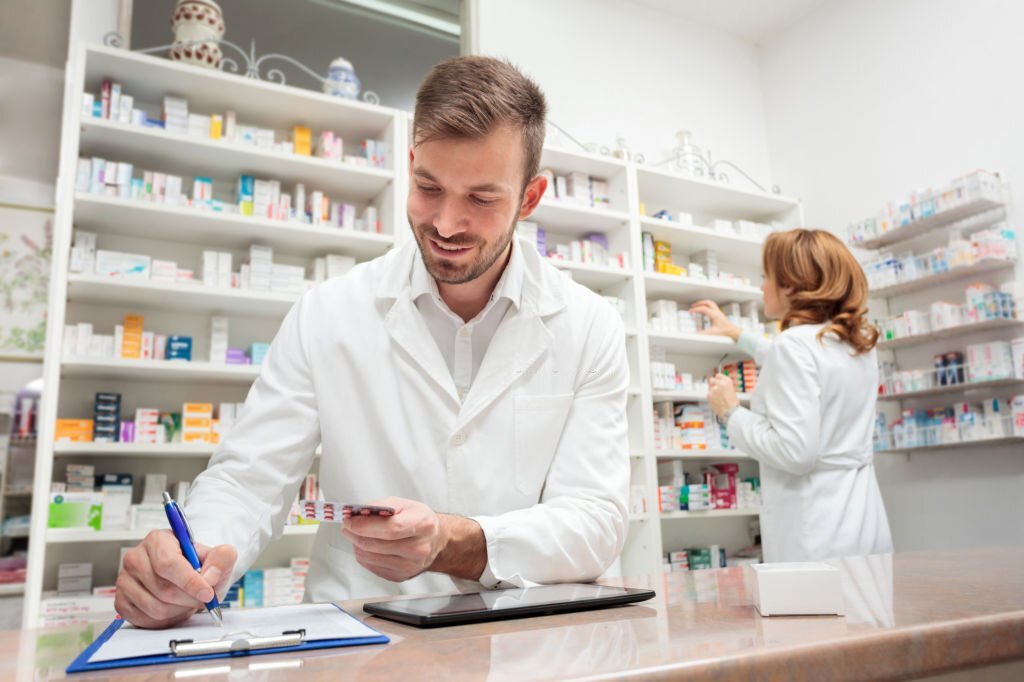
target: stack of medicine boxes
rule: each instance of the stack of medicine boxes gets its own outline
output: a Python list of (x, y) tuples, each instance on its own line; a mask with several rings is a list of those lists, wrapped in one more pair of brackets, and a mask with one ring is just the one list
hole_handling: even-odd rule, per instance
[(212, 316), (211, 321), (210, 354), (210, 363), (223, 363), (227, 361), (228, 353), (229, 321), (227, 317), (217, 316)]
[(183, 407), (182, 422), (182, 443), (211, 443), (213, 430), (213, 407), (211, 403), (185, 403)]
[(118, 442), (120, 433), (121, 393), (116, 393), (99, 392), (95, 394), (94, 405), (93, 442)]

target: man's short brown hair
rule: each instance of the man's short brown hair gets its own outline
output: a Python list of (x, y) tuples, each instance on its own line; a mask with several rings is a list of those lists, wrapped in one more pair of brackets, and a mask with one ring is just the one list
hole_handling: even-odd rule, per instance
[(413, 127), (413, 144), (418, 145), (431, 140), (461, 138), (480, 139), (499, 125), (506, 124), (521, 128), (524, 142), (525, 170), (524, 187), (538, 172), (545, 133), (546, 103), (544, 95), (536, 83), (507, 61), (483, 56), (462, 56), (443, 61), (434, 67), (426, 77), (417, 93)]

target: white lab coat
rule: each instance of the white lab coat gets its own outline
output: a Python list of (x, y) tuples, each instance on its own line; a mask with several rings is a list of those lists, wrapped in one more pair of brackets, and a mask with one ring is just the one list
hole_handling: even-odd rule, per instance
[(252, 564), (271, 539), (280, 535), (300, 483), (311, 467), (316, 446), (321, 442), (320, 485), (328, 501), (363, 502), (394, 496), (422, 501), (436, 511), (465, 515), (479, 521), (487, 541), (487, 567), (480, 583), (454, 580), (442, 574), (426, 573), (398, 585), (377, 577), (359, 565), (338, 524), (323, 524), (315, 537), (305, 597), (318, 601), (562, 581), (587, 581), (598, 577), (620, 553), (626, 535), (629, 468), (625, 405), (628, 377), (622, 320), (603, 299), (561, 274), (524, 241), (515, 245), (525, 264), (521, 306), (508, 314), (495, 333), (471, 389), (461, 404), (448, 367), (410, 296), (410, 273), (419, 249), (413, 241), (306, 293), (285, 318), (237, 421), (189, 493), (186, 509), (198, 543), (235, 545), (239, 553), (235, 577)]
[(762, 368), (749, 410), (741, 408), (730, 417), (727, 428), (730, 439), (738, 448), (759, 461), (763, 501), (761, 524), (764, 558), (766, 562), (810, 560), (892, 552), (892, 543), (887, 516), (874, 471), (872, 442), (878, 380), (875, 351), (853, 357), (850, 346), (827, 334), (819, 343), (817, 336), (824, 324), (789, 327), (773, 341), (757, 340), (745, 333), (739, 344)]

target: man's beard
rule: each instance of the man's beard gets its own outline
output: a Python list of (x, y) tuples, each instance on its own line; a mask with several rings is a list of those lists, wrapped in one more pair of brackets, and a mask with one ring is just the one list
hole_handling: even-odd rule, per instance
[[(434, 227), (430, 226), (415, 227), (407, 215), (412, 232), (419, 246), (423, 262), (429, 274), (439, 283), (450, 284), (461, 284), (472, 281), (486, 272), (504, 253), (515, 234), (516, 221), (513, 222), (506, 233), (491, 244), (479, 239), (468, 239), (461, 237), (450, 239), (442, 238)], [(468, 263), (453, 263), (436, 255), (429, 240), (455, 247), (474, 247), (477, 251), (476, 257)]]

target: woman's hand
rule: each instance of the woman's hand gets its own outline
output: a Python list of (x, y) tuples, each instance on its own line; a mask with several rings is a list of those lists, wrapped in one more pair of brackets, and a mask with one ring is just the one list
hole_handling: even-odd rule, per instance
[(692, 313), (698, 313), (708, 318), (711, 322), (711, 327), (702, 331), (701, 333), (728, 337), (734, 341), (738, 341), (742, 330), (739, 326), (731, 322), (715, 302), (708, 300), (702, 300), (693, 304), (689, 311)]
[(722, 374), (716, 374), (710, 381), (710, 385), (708, 395), (708, 401), (712, 409), (719, 418), (724, 420), (726, 416), (731, 408), (740, 404), (736, 394), (734, 382), (732, 378)]

